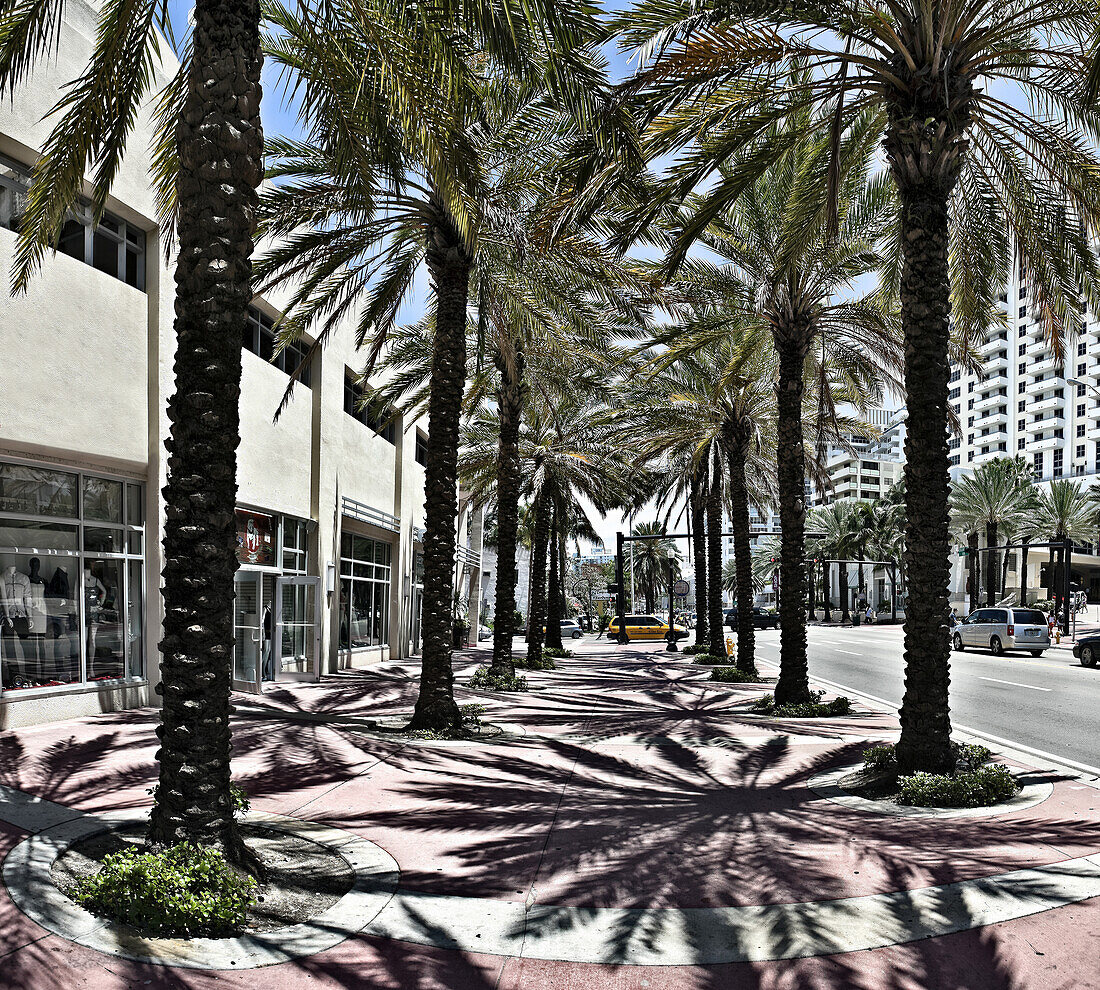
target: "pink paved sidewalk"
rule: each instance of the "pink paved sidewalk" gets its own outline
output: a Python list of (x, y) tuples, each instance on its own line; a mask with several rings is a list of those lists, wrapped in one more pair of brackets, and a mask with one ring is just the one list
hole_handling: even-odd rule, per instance
[[(762, 689), (708, 683), (706, 671), (648, 645), (617, 647), (587, 641), (557, 671), (527, 675), (534, 691), (512, 697), (459, 690), (460, 701), (487, 705), (485, 718), (509, 729), (498, 741), (477, 744), (413, 743), (364, 732), (365, 720), (408, 712), (416, 695), (416, 668), (398, 663), (274, 691), (260, 699), (241, 697), (235, 728), (235, 777), (251, 793), (254, 808), (333, 825), (370, 839), (397, 859), (403, 892), (496, 903), (553, 905), (593, 912), (609, 908), (707, 909), (748, 905), (784, 905), (907, 891), (1043, 867), (1100, 852), (1100, 790), (1074, 779), (1054, 779), (1052, 795), (1036, 807), (999, 816), (964, 819), (902, 819), (852, 810), (822, 798), (806, 786), (812, 775), (855, 762), (870, 740), (895, 738), (896, 717), (863, 709), (847, 719), (778, 723), (750, 715), (746, 708)], [(23, 916), (0, 890), (0, 987), (276, 987), (723, 988), (1087, 987), (1100, 985), (1100, 897), (984, 927), (902, 944), (798, 960), (694, 966), (613, 966), (462, 951), (361, 934), (312, 957), (244, 973), (166, 969), (99, 954), (46, 933)], [(85, 811), (145, 807), (154, 777), (154, 712), (123, 712), (0, 735), (0, 783)], [(484, 651), (459, 656), (456, 683), (464, 684)], [(22, 841), (23, 832), (0, 825), (0, 855)]]

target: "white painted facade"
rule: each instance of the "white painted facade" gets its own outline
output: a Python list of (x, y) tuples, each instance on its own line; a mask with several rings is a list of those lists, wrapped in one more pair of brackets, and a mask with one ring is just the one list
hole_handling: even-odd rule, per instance
[[(156, 224), (146, 117), (134, 135), (108, 205), (108, 222), (126, 224), (114, 272), (104, 232), (88, 225), (65, 242), (78, 255), (81, 232), (89, 246), (82, 258), (50, 253), (24, 295), (0, 294), (0, 333), (5, 343), (0, 369), (0, 578), (11, 567), (13, 594), (0, 590), (0, 729), (155, 702), (161, 622), (160, 578), (167, 399), (172, 392), (174, 285), (171, 266), (165, 263)], [(305, 679), (418, 651), (419, 557), (424, 519), (424, 448), (426, 425), (397, 418), (391, 431), (345, 412), (345, 375), (362, 367), (350, 332), (338, 334), (311, 366), (311, 387), (299, 387), (278, 423), (272, 420), (288, 381), (287, 373), (247, 348), (242, 355), (241, 442), (238, 452), (238, 523), (243, 544), (254, 539), (256, 552), (237, 577), (235, 687), (263, 691), (266, 672), (278, 679)], [(66, 4), (57, 57), (45, 60), (13, 99), (0, 106), (0, 268), (7, 279), (16, 243), (12, 215), (19, 210), (19, 187), (49, 132), (45, 117), (65, 83), (84, 69), (94, 31), (94, 15), (86, 0)], [(472, 526), (464, 509), (460, 521), (456, 584), (475, 606), (480, 597), (480, 512)], [(19, 592), (33, 556), (45, 583), (31, 587), (32, 601)], [(270, 318), (279, 316), (279, 299), (255, 299), (254, 309)], [(107, 526), (90, 524), (104, 506), (119, 517)], [(61, 580), (49, 587), (59, 568), (69, 577), (66, 597)], [(44, 600), (43, 632), (33, 628)]]

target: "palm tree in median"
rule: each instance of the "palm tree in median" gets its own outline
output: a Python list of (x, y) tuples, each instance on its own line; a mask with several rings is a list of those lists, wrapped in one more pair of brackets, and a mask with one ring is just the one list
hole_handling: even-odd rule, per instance
[(670, 563), (678, 570), (679, 554), (674, 541), (665, 536), (668, 528), (662, 523), (655, 521), (635, 525), (631, 531), (631, 536), (644, 538), (636, 542), (633, 558), (633, 568), (634, 580), (643, 590), (646, 612), (653, 614), (659, 590), (667, 581)]
[[(1032, 531), (1041, 538), (1057, 543), (1068, 541), (1093, 541), (1097, 534), (1097, 518), (1093, 500), (1095, 496), (1079, 482), (1066, 479), (1057, 479), (1050, 482), (1048, 488), (1039, 488), (1034, 506), (1034, 522)], [(1064, 605), (1065, 582), (1060, 573), (1057, 577), (1054, 562), (1055, 548), (1051, 546), (1048, 570), (1051, 583), (1051, 597), (1056, 603), (1056, 612), (1060, 612)]]
[[(1093, 306), (1100, 304), (1100, 264), (1091, 246), (1100, 224), (1100, 158), (1092, 138), (1100, 128), (1100, 62), (1092, 49), (1098, 32), (1095, 0), (892, 0), (888, 5), (851, 0), (812, 5), (773, 0), (737, 0), (708, 7), (644, 0), (621, 21), (625, 46), (645, 48), (650, 61), (634, 86), (655, 110), (652, 147), (664, 154), (694, 143), (673, 165), (667, 198), (684, 198), (729, 158), (755, 146), (739, 173), (719, 179), (709, 198), (715, 213), (737, 199), (758, 174), (795, 144), (798, 135), (769, 131), (774, 122), (814, 106), (832, 117), (833, 161), (839, 161), (841, 138), (855, 121), (871, 110), (884, 141), (886, 167), (900, 197), (896, 275), (905, 343), (905, 390), (909, 414), (906, 444), (906, 574), (911, 587), (905, 625), (906, 688), (901, 710), (902, 735), (896, 752), (901, 773), (953, 771), (948, 694), (950, 654), (946, 626), (949, 574), (948, 353), (952, 325), (969, 340), (992, 323), (1013, 254), (1028, 277), (1055, 353), (1061, 353), (1065, 329), (1081, 327), (1076, 300), (1083, 289)], [(650, 216), (666, 208), (658, 197), (649, 204)], [(837, 189), (835, 164), (828, 185)]]
[[(356, 343), (370, 346), (368, 374), (421, 270), (429, 274), (433, 347), (428, 398), (428, 453), (426, 465), (422, 668), (420, 690), (410, 728), (457, 731), (462, 721), (453, 694), (450, 618), (457, 509), (457, 462), (472, 278), (479, 255), (514, 243), (526, 217), (531, 187), (545, 178), (544, 196), (559, 179), (530, 166), (540, 150), (554, 157), (563, 131), (601, 115), (600, 72), (588, 47), (598, 35), (594, 11), (586, 5), (505, 2), (490, 12), (474, 2), (442, 7), (394, 4), (399, 23), (381, 40), (356, 3), (334, 5), (320, 21), (311, 11), (279, 11), (269, 46), (272, 57), (295, 82), (309, 139), (272, 146), (274, 184), (263, 200), (264, 227), (274, 244), (258, 269), (266, 285), (291, 288), (283, 340), (310, 329), (320, 346), (358, 304)], [(387, 38), (400, 40), (404, 61), (393, 67), (377, 48)]]

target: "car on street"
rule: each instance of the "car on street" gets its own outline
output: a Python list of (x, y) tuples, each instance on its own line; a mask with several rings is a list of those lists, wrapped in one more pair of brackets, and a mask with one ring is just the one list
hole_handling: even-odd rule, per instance
[[(576, 619), (560, 619), (561, 627), (561, 634), (563, 638), (571, 638), (575, 639), (582, 638), (583, 632), (581, 625)], [(543, 630), (545, 634), (546, 629), (544, 625)]]
[[(654, 615), (628, 615), (626, 617), (626, 633), (629, 640), (666, 640), (669, 633), (669, 626), (665, 621)], [(620, 617), (616, 615), (612, 620), (607, 632), (608, 639), (612, 639), (618, 634)], [(688, 631), (684, 626), (676, 625), (673, 631), (677, 641), (687, 637)]]
[[(779, 629), (779, 616), (776, 611), (760, 606), (752, 606), (754, 628), (772, 628)], [(725, 611), (725, 625), (736, 631), (738, 623), (738, 607), (733, 607)]]
[(1100, 660), (1100, 635), (1088, 635), (1080, 638), (1073, 647), (1073, 655), (1081, 661), (1082, 666), (1095, 668)]
[(492, 632), (485, 624), (479, 624), (478, 629), (478, 641), (484, 641), (492, 638)]
[(1051, 646), (1046, 615), (1038, 609), (999, 607), (988, 607), (974, 610), (953, 630), (952, 639), (954, 649), (961, 652), (968, 647), (987, 650), (999, 657), (1007, 651), (1029, 651), (1034, 656), (1039, 656)]

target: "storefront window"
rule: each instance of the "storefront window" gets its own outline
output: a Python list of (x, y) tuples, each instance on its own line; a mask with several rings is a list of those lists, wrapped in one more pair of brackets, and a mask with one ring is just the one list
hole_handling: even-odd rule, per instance
[(340, 642), (343, 649), (389, 645), (389, 614), (392, 546), (388, 543), (344, 532), (341, 542), (341, 576), (340, 597), (341, 607)]
[[(142, 485), (20, 464), (0, 463), (0, 687), (6, 693), (85, 682), (110, 680), (144, 674), (144, 589)], [(80, 510), (89, 524), (81, 525)]]
[(282, 570), (287, 573), (308, 573), (308, 524), (304, 521), (288, 517), (283, 517), (282, 562)]

